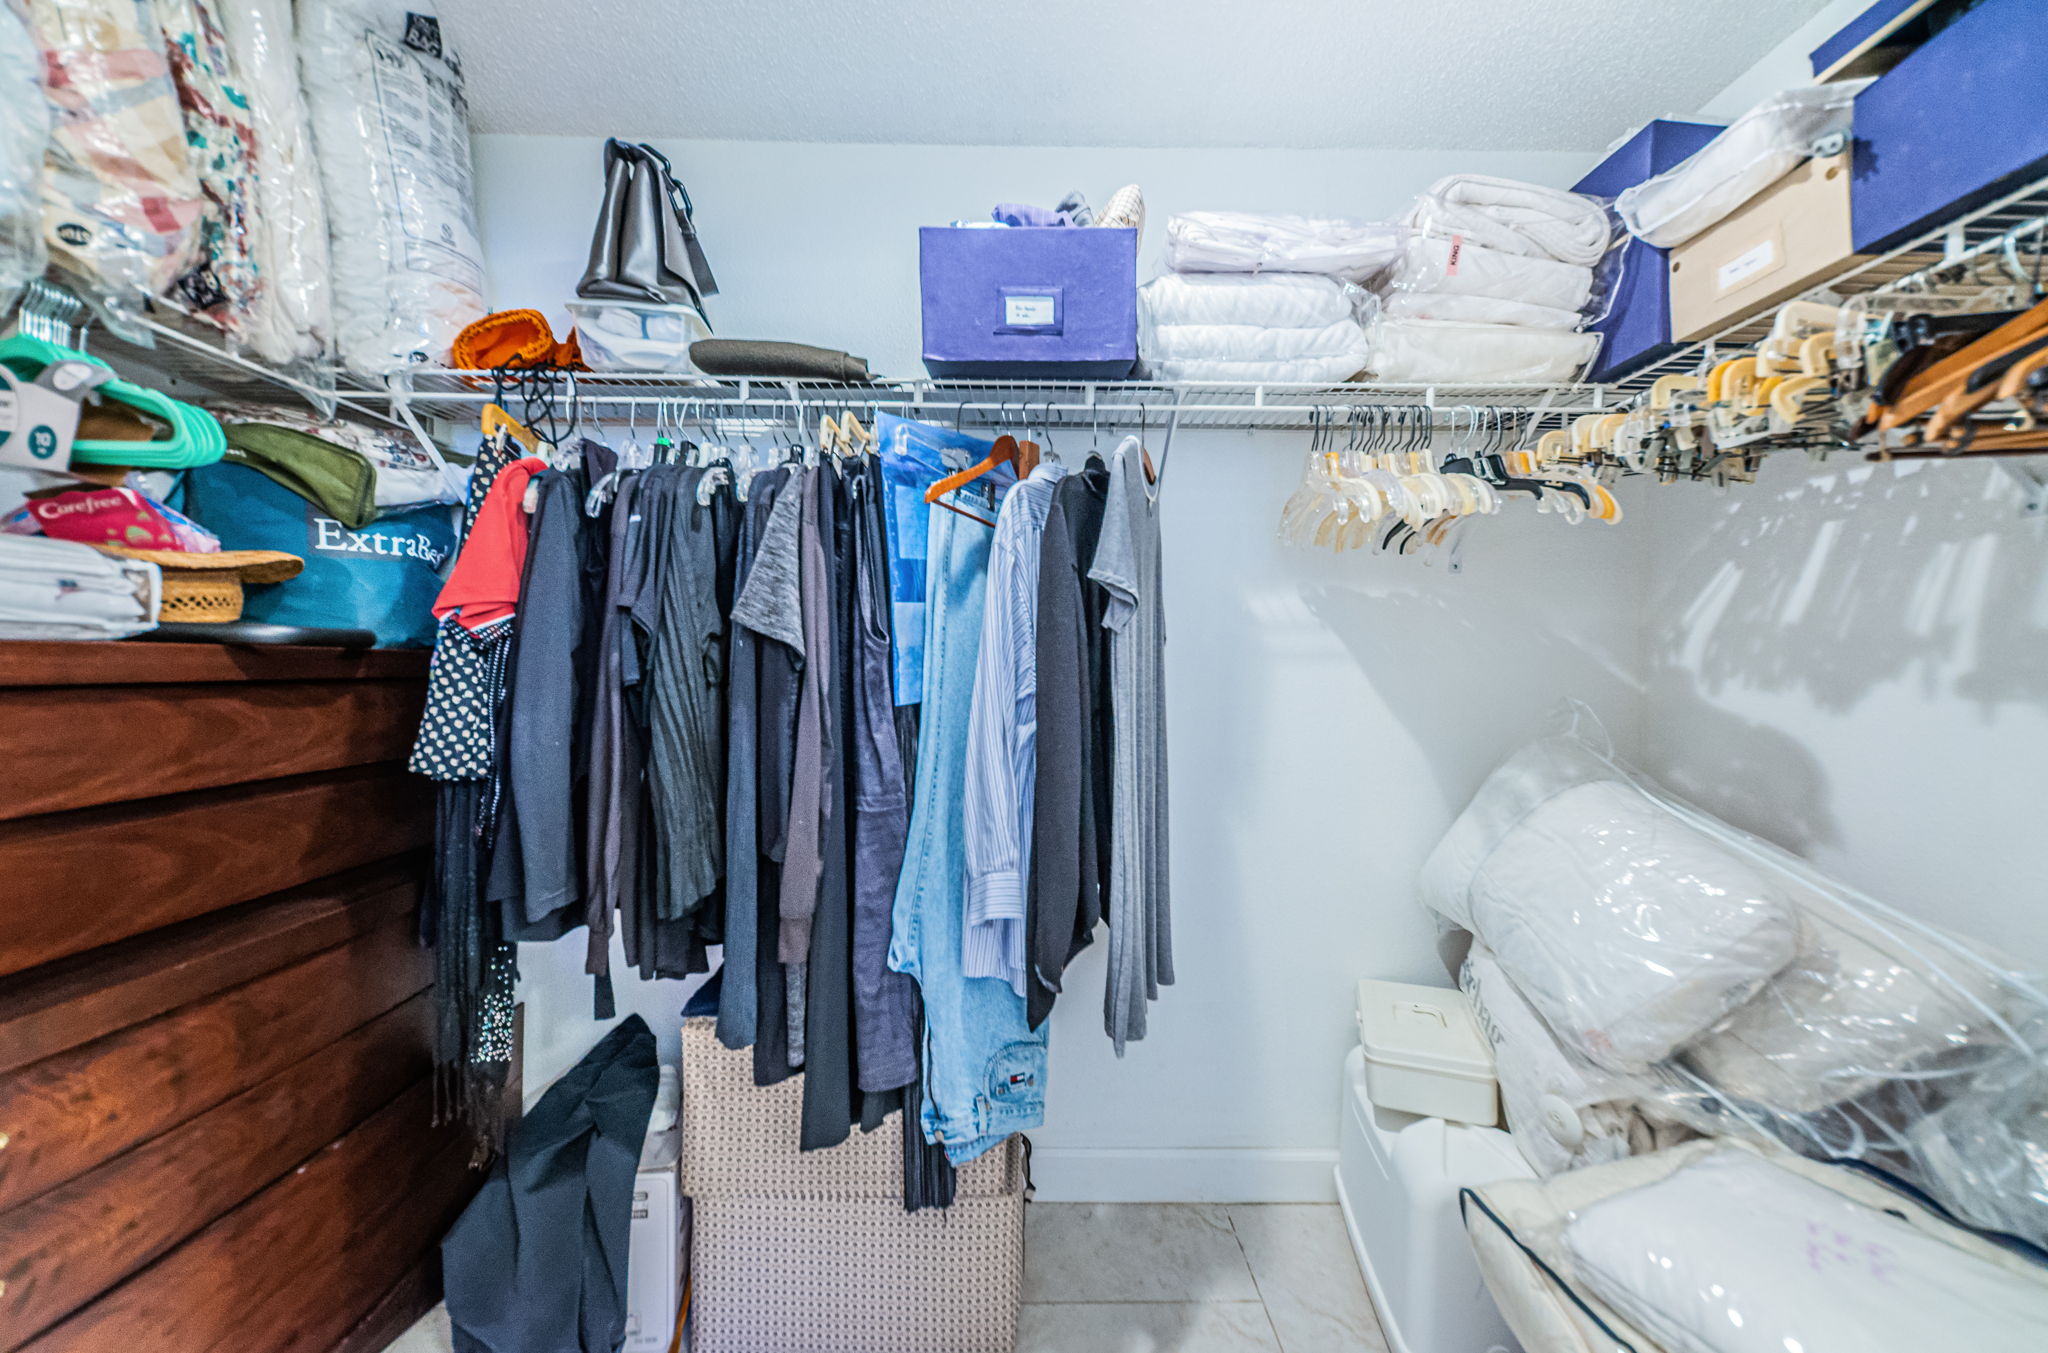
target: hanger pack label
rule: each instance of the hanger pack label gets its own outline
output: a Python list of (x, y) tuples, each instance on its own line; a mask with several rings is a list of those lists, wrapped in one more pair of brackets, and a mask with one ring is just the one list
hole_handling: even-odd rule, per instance
[[(0, 465), (62, 473), (67, 470), (80, 410), (78, 399), (90, 385), (86, 382), (74, 382), (75, 394), (48, 382), (25, 383), (0, 366)], [(79, 363), (57, 363), (50, 370), (86, 365)]]

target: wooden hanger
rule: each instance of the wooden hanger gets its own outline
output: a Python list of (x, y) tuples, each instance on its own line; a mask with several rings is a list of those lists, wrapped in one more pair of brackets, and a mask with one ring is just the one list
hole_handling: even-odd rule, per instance
[(1910, 378), (1893, 403), (1882, 411), (1877, 427), (1887, 430), (1900, 427), (1938, 407), (1945, 399), (1966, 387), (1973, 373), (1980, 367), (2018, 349), (2048, 329), (2048, 301), (2043, 301)]
[(925, 494), (925, 501), (992, 527), (996, 523), (943, 500), (946, 496), (1004, 464), (1016, 466), (1021, 447), (1016, 438), (1007, 433), (996, 439), (990, 455), (981, 461), (936, 482)]
[(515, 419), (499, 404), (494, 402), (483, 405), (480, 416), (480, 424), (483, 435), (489, 437), (501, 431), (505, 432), (530, 455), (541, 454), (542, 439), (533, 431)]

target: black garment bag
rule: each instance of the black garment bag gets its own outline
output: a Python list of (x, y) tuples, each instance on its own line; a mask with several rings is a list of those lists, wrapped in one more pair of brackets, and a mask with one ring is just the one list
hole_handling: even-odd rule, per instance
[(615, 1353), (625, 1338), (629, 1238), (635, 1176), (658, 1084), (656, 1039), (637, 1013), (616, 1026), (511, 1129), (507, 1144), (484, 1186), (442, 1242), (445, 1288), (456, 1353)]

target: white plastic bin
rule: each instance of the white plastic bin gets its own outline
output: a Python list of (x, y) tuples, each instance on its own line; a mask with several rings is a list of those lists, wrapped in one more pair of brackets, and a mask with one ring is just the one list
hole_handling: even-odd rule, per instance
[(1499, 1122), (1498, 1090), (1491, 1050), (1463, 993), (1453, 988), (1438, 988), (1366, 979), (1358, 984), (1357, 1019), (1367, 1086), (1374, 1104), (1406, 1113), (1492, 1127)]
[(617, 301), (571, 300), (566, 305), (575, 325), (583, 358), (594, 371), (658, 372), (672, 374), (698, 374), (689, 352), (692, 343), (712, 336), (709, 325), (696, 307), (647, 305)]
[(1368, 1095), (1363, 1050), (1354, 1048), (1347, 1058), (1337, 1191), (1349, 1233), (1392, 1353), (1519, 1353), (1520, 1346), (1504, 1322), (1479, 1272), (1458, 1209), (1458, 1190), (1503, 1179), (1535, 1177), (1506, 1132), (1399, 1113), (1375, 1105)]

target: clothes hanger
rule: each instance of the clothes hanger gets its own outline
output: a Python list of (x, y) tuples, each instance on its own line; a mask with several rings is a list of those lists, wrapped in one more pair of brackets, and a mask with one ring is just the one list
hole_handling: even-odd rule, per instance
[(982, 460), (936, 482), (925, 493), (925, 501), (993, 528), (995, 522), (946, 501), (948, 495), (1005, 464), (1016, 466), (1020, 442), (1013, 436), (1005, 432), (995, 440), (990, 454)]
[(2026, 344), (2043, 330), (2048, 330), (2048, 301), (2042, 301), (1909, 379), (1895, 402), (1883, 410), (1876, 423), (1881, 430), (1889, 430), (1903, 426), (1937, 407), (1943, 400), (1965, 386), (1978, 367)]

